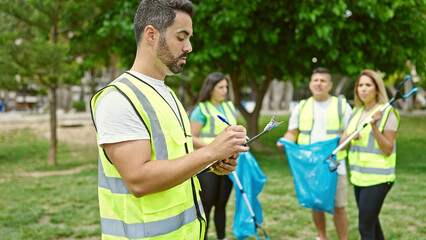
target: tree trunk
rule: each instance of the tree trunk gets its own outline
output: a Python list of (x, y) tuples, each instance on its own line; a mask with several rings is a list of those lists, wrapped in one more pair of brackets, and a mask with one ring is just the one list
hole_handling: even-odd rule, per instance
[(90, 83), (89, 83), (91, 91), (90, 89), (91, 96), (92, 95), (94, 95), (96, 93), (97, 89), (96, 90), (97, 85), (95, 73), (95, 69), (94, 68), (90, 68), (89, 73), (90, 71), (90, 75), (89, 79)]
[[(256, 136), (259, 132), (258, 120), (264, 96), (272, 79), (273, 73), (273, 69), (272, 67), (267, 70), (263, 84), (260, 90), (255, 83), (253, 84), (255, 89), (256, 95), (255, 103), (256, 103), (254, 110), (250, 113), (247, 112), (241, 103), (240, 90), (242, 86), (239, 85), (240, 69), (238, 65), (236, 71), (230, 74), (232, 83), (235, 100), (235, 104), (238, 109), (243, 116), (247, 123), (247, 131), (248, 131), (247, 135), (250, 137)], [(250, 146), (253, 149), (260, 149), (261, 147), (260, 141), (256, 140), (251, 143)]]
[[(248, 132), (247, 135), (250, 139), (251, 138), (255, 136), (259, 133), (259, 125), (258, 120), (260, 113), (260, 111), (253, 111), (253, 112), (249, 114), (247, 118), (245, 118), (247, 123), (247, 128)], [(254, 149), (260, 149), (261, 145), (259, 139), (250, 143), (250, 147)], [(263, 129), (264, 128), (260, 129), (263, 130)]]
[(293, 100), (294, 90), (291, 80), (290, 82), (289, 80), (285, 82), (285, 96), (284, 94), (285, 104), (284, 109), (287, 110), (291, 110), (290, 107), (292, 100)]
[(271, 95), (270, 109), (275, 111), (280, 110), (283, 97), (283, 92), (285, 84), (283, 81), (279, 81), (276, 79), (274, 79), (270, 84), (269, 88), (267, 89), (271, 89), (272, 97)]
[(56, 166), (57, 163), (56, 159), (57, 151), (57, 126), (56, 105), (57, 99), (56, 92), (57, 88), (55, 84), (52, 84), (50, 87), (51, 94), (50, 105), (50, 131), (51, 135), (48, 160), (48, 166)]
[(337, 86), (336, 87), (335, 92), (334, 90), (334, 95), (336, 96), (340, 95), (346, 83), (349, 79), (348, 77), (345, 77), (341, 78)]
[(9, 93), (8, 90), (4, 90), (4, 98), (1, 99), (1, 100), (3, 104), (2, 109), (3, 107), (2, 111), (5, 112), (8, 110), (8, 97)]
[[(403, 98), (404, 105), (403, 103), (403, 110), (408, 111), (412, 111), (413, 109), (413, 97)], [(405, 95), (409, 93), (413, 88), (413, 82), (411, 81), (405, 81), (404, 84), (404, 92), (401, 94)]]
[(86, 84), (84, 83), (82, 83), (80, 88), (79, 97), (79, 101), (82, 102), (83, 102), (85, 98), (84, 99), (85, 95), (85, 88)]
[(117, 67), (118, 59), (117, 55), (113, 54), (110, 54), (110, 62), (109, 66), (110, 76), (110, 82), (112, 82), (117, 76)]
[[(56, 166), (57, 162), (57, 118), (56, 114), (57, 102), (57, 82), (55, 83), (50, 83), (49, 85), (51, 93), (50, 106), (50, 131), (51, 135), (48, 160), (48, 166)], [(53, 23), (51, 27), (51, 31), (50, 35), (51, 37), (51, 41), (53, 44), (57, 44), (58, 34), (57, 27), (61, 5), (61, 1), (58, 1), (54, 15)], [(52, 73), (54, 73), (54, 69), (52, 69)]]
[(269, 111), (271, 108), (271, 104), (272, 100), (271, 100), (273, 97), (272, 89), (273, 81), (268, 88), (268, 90), (267, 90), (263, 99), (262, 108), (265, 111)]

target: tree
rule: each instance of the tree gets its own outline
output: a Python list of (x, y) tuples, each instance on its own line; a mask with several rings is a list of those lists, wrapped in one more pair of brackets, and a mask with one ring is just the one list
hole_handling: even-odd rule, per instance
[(96, 0), (88, 1), (64, 0), (47, 0), (43, 1), (29, 0), (14, 0), (12, 1), (5, 1), (0, 3), (0, 11), (15, 18), (20, 28), (20, 36), (14, 40), (19, 42), (19, 44), (15, 44), (9, 41), (6, 47), (2, 48), (1, 61), (8, 63), (4, 70), (7, 74), (13, 75), (17, 73), (23, 76), (30, 81), (35, 82), (48, 89), (50, 94), (50, 124), (51, 138), (49, 151), (48, 164), (50, 166), (56, 165), (57, 133), (56, 135), (57, 123), (56, 109), (57, 99), (56, 91), (59, 85), (62, 84), (68, 72), (72, 72), (72, 64), (75, 60), (76, 56), (70, 55), (70, 50), (69, 41), (72, 36), (72, 30), (83, 25), (89, 20), (94, 18), (112, 6), (117, 0)]
[[(406, 62), (409, 58), (416, 64), (418, 72), (424, 72), (424, 25), (425, 21), (423, 1), (345, 1), (341, 0), (331, 1), (307, 0), (299, 2), (268, 0), (207, 0), (195, 1), (196, 11), (194, 18), (194, 37), (193, 41), (194, 54), (190, 58), (191, 71), (195, 69), (204, 74), (199, 74), (200, 78), (210, 71), (222, 71), (230, 74), (235, 98), (235, 103), (247, 122), (250, 135), (258, 133), (258, 118), (264, 95), (272, 78), (288, 78), (297, 84), (307, 79), (314, 68), (318, 66), (326, 66), (334, 73), (344, 76), (354, 77), (363, 69), (368, 68), (377, 69), (388, 74), (399, 70), (406, 70)], [(246, 111), (240, 102), (245, 98), (242, 89), (254, 88), (256, 106), (252, 114)]]
[[(85, 25), (75, 29), (73, 32), (75, 36), (71, 40), (71, 51), (73, 55), (80, 56), (83, 61), (81, 65), (82, 70), (98, 69), (109, 65), (113, 73), (119, 67), (129, 68), (132, 64), (136, 50), (136, 45), (133, 30), (133, 19), (135, 12), (139, 5), (139, 1), (131, 0), (121, 0), (114, 4), (114, 7), (108, 9), (97, 17), (90, 20)], [(115, 74), (113, 74), (112, 79), (115, 79)]]

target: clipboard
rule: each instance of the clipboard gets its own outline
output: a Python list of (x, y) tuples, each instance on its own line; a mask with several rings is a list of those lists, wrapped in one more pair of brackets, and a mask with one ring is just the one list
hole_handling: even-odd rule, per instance
[[(265, 127), (263, 131), (250, 139), (244, 144), (244, 146), (249, 144), (271, 130), (283, 123), (285, 121), (279, 122), (275, 119), (275, 114), (277, 113), (274, 113), (274, 114), (269, 122)], [(208, 171), (211, 166), (217, 162), (214, 162), (207, 166), (207, 167), (196, 174), (197, 175), (201, 174)], [(219, 118), (223, 121), (221, 117)], [(226, 120), (225, 123), (227, 123)]]

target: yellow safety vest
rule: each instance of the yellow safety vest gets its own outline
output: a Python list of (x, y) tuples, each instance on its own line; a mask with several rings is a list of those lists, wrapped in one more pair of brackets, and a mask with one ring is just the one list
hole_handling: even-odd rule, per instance
[[(372, 130), (371, 124), (369, 124), (359, 133), (360, 139), (351, 141), (348, 151), (348, 157), (351, 174), (351, 184), (358, 186), (370, 186), (388, 182), (394, 182), (396, 179), (395, 171), (396, 157), (396, 140), (394, 144), (393, 152), (389, 156), (385, 156), (380, 149)], [(354, 109), (354, 113), (347, 128), (348, 135), (349, 134), (355, 131), (357, 127), (365, 107)], [(391, 109), (393, 111), (394, 111), (398, 120), (398, 127), (400, 120), (399, 113), (392, 107), (388, 107), (384, 112), (381, 119), (377, 123), (379, 129), (382, 133)], [(362, 126), (372, 117), (376, 110), (372, 110), (370, 113), (359, 126)], [(379, 109), (384, 105), (380, 105), (374, 109)]]
[[(196, 176), (170, 189), (136, 198), (128, 189), (114, 165), (110, 161), (104, 150), (99, 146), (99, 179), (98, 188), (102, 235), (102, 239), (204, 239), (206, 225), (204, 212), (199, 194), (201, 187)], [(172, 109), (156, 90), (142, 80), (128, 73), (124, 73), (115, 81), (94, 95), (91, 101), (92, 119), (95, 114), (97, 101), (108, 91), (118, 91), (127, 98), (141, 119), (141, 124), (144, 124), (150, 135), (151, 149), (151, 161), (160, 160), (176, 159), (193, 151), (193, 147), (189, 121), (184, 109), (172, 90), (170, 90), (177, 104), (183, 123), (183, 127)]]
[(199, 138), (203, 141), (207, 143), (211, 143), (220, 132), (228, 126), (227, 124), (220, 120), (217, 116), (218, 115), (222, 116), (225, 119), (232, 125), (236, 125), (235, 107), (231, 101), (223, 101), (222, 106), (225, 112), (225, 116), (209, 101), (204, 102), (200, 102), (199, 105), (201, 111), (206, 117), (206, 123), (200, 131)]
[[(326, 131), (327, 136), (326, 137), (327, 139), (331, 139), (343, 133), (344, 128), (343, 125), (343, 117), (345, 112), (346, 104), (346, 99), (341, 95), (338, 97), (332, 96), (327, 112)], [(306, 145), (311, 143), (311, 134), (313, 126), (314, 118), (313, 97), (308, 98), (310, 99), (305, 100), (301, 100), (299, 104), (299, 134), (296, 142), (300, 145)], [(346, 158), (347, 154), (347, 150), (341, 150), (337, 153), (336, 158), (337, 160), (341, 160)]]

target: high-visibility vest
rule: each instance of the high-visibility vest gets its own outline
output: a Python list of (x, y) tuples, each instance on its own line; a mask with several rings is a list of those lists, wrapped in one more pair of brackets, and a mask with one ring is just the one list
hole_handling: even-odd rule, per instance
[[(176, 186), (167, 190), (150, 194), (137, 198), (129, 190), (115, 167), (110, 161), (104, 150), (99, 146), (99, 179), (98, 188), (102, 235), (102, 239), (204, 239), (206, 225), (204, 212), (199, 194), (201, 189), (199, 181), (195, 176)], [(181, 157), (193, 151), (192, 137), (190, 133), (190, 124), (184, 108), (172, 90), (170, 90), (177, 104), (182, 121), (182, 125), (174, 111), (156, 90), (142, 80), (128, 73), (124, 73), (115, 81), (94, 95), (91, 101), (92, 119), (95, 114), (97, 101), (108, 91), (118, 91), (127, 98), (141, 119), (141, 124), (144, 124), (150, 135), (152, 161), (174, 159)]]
[[(346, 110), (346, 99), (341, 95), (338, 97), (332, 96), (327, 110), (326, 131), (326, 139), (331, 139), (343, 133), (344, 128), (343, 123), (343, 117)], [(313, 127), (314, 117), (314, 107), (313, 97), (311, 97), (306, 100), (301, 100), (299, 104), (299, 134), (296, 142), (300, 145), (307, 145), (311, 143), (311, 135)], [(347, 155), (347, 150), (341, 150), (336, 154), (336, 159), (339, 160), (345, 159)]]
[[(351, 176), (350, 180), (353, 185), (360, 186), (370, 186), (388, 182), (394, 182), (396, 179), (395, 171), (396, 157), (396, 140), (394, 144), (393, 152), (389, 156), (385, 156), (380, 149), (372, 130), (371, 124), (369, 124), (359, 133), (361, 139), (357, 140), (351, 140), (348, 152), (349, 167), (351, 172)], [(361, 107), (354, 110), (354, 111), (347, 129), (347, 133), (350, 134), (355, 131), (357, 127), (365, 107)], [(381, 133), (383, 130), (391, 110), (396, 114), (398, 121), (398, 127), (400, 120), (399, 113), (392, 107), (388, 107), (383, 113), (382, 118), (376, 123)], [(378, 105), (375, 109), (374, 108), (358, 126), (362, 126), (372, 117), (375, 112), (384, 105)]]
[(202, 128), (198, 137), (203, 141), (207, 143), (211, 143), (220, 132), (228, 126), (228, 125), (218, 118), (217, 115), (221, 116), (225, 119), (232, 125), (236, 125), (235, 107), (231, 101), (223, 101), (222, 106), (225, 112), (225, 116), (209, 101), (204, 102), (200, 102), (199, 105), (201, 111), (206, 117), (206, 124)]

